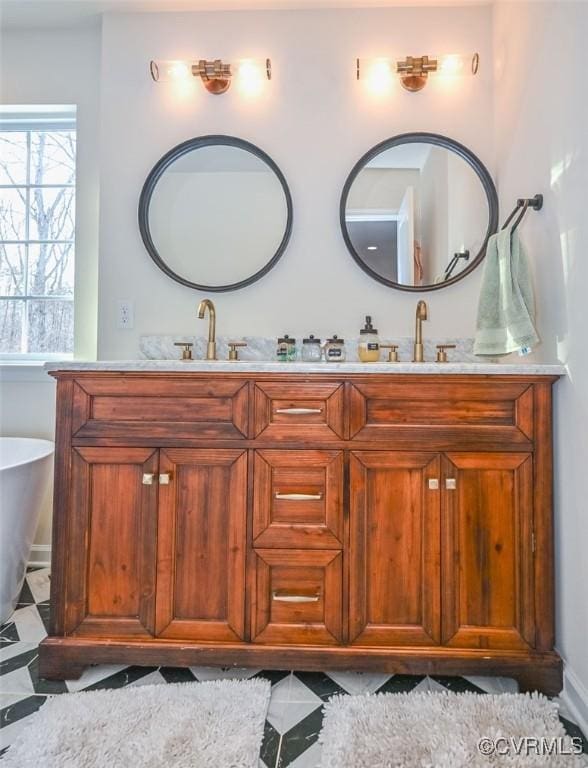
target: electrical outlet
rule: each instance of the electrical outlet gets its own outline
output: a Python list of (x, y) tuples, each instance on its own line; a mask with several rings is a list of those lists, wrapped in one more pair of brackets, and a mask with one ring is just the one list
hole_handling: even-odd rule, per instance
[(119, 300), (117, 304), (118, 308), (117, 317), (117, 328), (119, 329), (128, 330), (133, 328), (134, 322), (134, 311), (133, 302), (129, 300)]

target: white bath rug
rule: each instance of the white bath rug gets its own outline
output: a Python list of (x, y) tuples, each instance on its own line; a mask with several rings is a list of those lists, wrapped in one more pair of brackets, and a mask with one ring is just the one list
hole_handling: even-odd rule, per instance
[(270, 692), (270, 681), (257, 679), (248, 681), (221, 680), (207, 682), (149, 686), (58, 695), (48, 700), (31, 719), (31, 725), (24, 729), (1, 761), (2, 768), (257, 768)]
[(540, 695), (509, 694), (491, 695), (424, 692), (333, 697), (327, 702), (320, 740), (322, 744), (322, 768), (483, 768), (504, 766), (510, 768), (583, 768), (587, 765), (577, 742), (566, 735), (557, 713), (557, 705)]

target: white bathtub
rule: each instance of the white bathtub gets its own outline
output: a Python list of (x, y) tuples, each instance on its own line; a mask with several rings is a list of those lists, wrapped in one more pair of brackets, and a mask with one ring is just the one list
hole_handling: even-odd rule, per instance
[(4, 622), (13, 612), (22, 588), (30, 553), (42, 506), (49, 488), (54, 448), (54, 443), (48, 440), (12, 437), (0, 437), (0, 623)]

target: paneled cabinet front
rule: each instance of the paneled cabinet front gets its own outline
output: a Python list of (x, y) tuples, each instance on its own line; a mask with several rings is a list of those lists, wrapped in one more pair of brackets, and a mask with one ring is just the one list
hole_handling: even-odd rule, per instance
[(350, 639), (352, 643), (365, 646), (435, 645), (440, 642), (440, 495), (439, 491), (440, 457), (436, 454), (417, 452), (360, 451), (352, 453), (350, 461), (351, 505), (350, 516)]
[(342, 641), (343, 602), (343, 556), (340, 550), (302, 550), (256, 549), (254, 555), (255, 561), (252, 624), (252, 639), (255, 643), (280, 644), (337, 645)]
[(67, 565), (65, 613), (64, 627), (67, 633), (82, 636), (106, 637), (113, 636), (144, 637), (153, 635), (155, 623), (156, 548), (157, 538), (157, 486), (143, 482), (155, 478), (158, 466), (158, 451), (147, 448), (84, 447), (73, 449), (71, 459), (72, 483), (68, 501), (67, 534), (68, 538), (67, 551), (60, 554)]
[(527, 649), (535, 645), (534, 579), (533, 461), (530, 453), (454, 452), (443, 457), (444, 494), (442, 553), (443, 557), (443, 643), (451, 647)]
[(66, 628), (77, 635), (98, 636), (152, 636), (207, 641), (241, 641), (245, 633), (245, 593), (247, 453), (239, 450), (111, 448), (76, 448), (73, 453), (73, 483)]
[(255, 452), (253, 521), (253, 542), (255, 547), (308, 548), (330, 548), (341, 549), (343, 545), (343, 489), (344, 456), (343, 451), (309, 450), (263, 450)]
[(156, 631), (157, 637), (202, 641), (240, 641), (244, 638), (247, 483), (247, 455), (245, 451), (216, 449), (166, 449), (160, 451), (157, 571)]
[(41, 672), (52, 678), (68, 677), (90, 663), (165, 664), (171, 666), (219, 664), (261, 668), (352, 669), (420, 674), (500, 674), (517, 677), (522, 687), (557, 693), (561, 685), (562, 662), (553, 649), (553, 557), (551, 503), (551, 377), (525, 376), (296, 375), (282, 374), (212, 373), (137, 374), (59, 373), (51, 634), (41, 645)]
[(435, 645), (464, 648), (524, 650), (534, 646), (533, 504), (532, 455), (524, 453), (467, 452), (442, 454), (392, 451), (368, 451), (351, 453), (350, 568), (350, 638), (354, 644), (370, 646)]

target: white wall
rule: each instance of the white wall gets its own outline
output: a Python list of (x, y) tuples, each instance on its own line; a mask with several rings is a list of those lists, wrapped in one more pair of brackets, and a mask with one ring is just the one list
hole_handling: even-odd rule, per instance
[(588, 269), (588, 219), (586, 212), (588, 173), (588, 103), (583, 72), (588, 21), (588, 4), (581, 2), (502, 2), (495, 9), (496, 92), (495, 109), (499, 190), (505, 210), (518, 197), (542, 193), (546, 197), (543, 211), (529, 213), (522, 229), (534, 269), (539, 309), (539, 329), (544, 343), (537, 351), (544, 360), (558, 356), (568, 365), (570, 375), (556, 384), (555, 411), (555, 497), (557, 589), (557, 645), (566, 662), (566, 697), (583, 717), (585, 734), (588, 730), (588, 559), (585, 552), (588, 539), (588, 512), (584, 482), (588, 465), (588, 331), (587, 317)]
[[(424, 130), (447, 134), (470, 146), (493, 171), (492, 133), (491, 8), (477, 7), (233, 13), (109, 15), (103, 23), (102, 90), (99, 356), (105, 358), (136, 357), (140, 333), (186, 334), (205, 330), (196, 318), (196, 305), (203, 296), (171, 281), (147, 257), (136, 225), (136, 209), (141, 186), (152, 165), (173, 145), (201, 133), (228, 133), (250, 140), (269, 153), (281, 168), (290, 186), (294, 205), (294, 227), (290, 244), (282, 260), (261, 282), (239, 292), (216, 295), (219, 332), (236, 335), (357, 333), (365, 313), (373, 315), (382, 335), (411, 335), (417, 296), (387, 289), (366, 276), (347, 253), (339, 228), (339, 198), (344, 181), (355, 162), (368, 148), (385, 138), (405, 131)], [(409, 94), (396, 82), (392, 93), (379, 101), (355, 80), (354, 59), (386, 52), (479, 50), (482, 63), (480, 75), (449, 84), (433, 79), (421, 93)], [(274, 78), (257, 101), (248, 101), (234, 89), (219, 98), (208, 95), (197, 81), (182, 92), (150, 80), (147, 69), (150, 58), (192, 58), (202, 56), (235, 59), (245, 56), (272, 57)], [(431, 326), (437, 336), (472, 334), (480, 274), (479, 270), (461, 284), (429, 295)], [(115, 307), (118, 297), (135, 300), (135, 329), (122, 331), (116, 329)], [(298, 299), (305, 296), (303, 313)]]
[[(92, 359), (96, 353), (98, 230), (98, 161), (100, 28), (18, 32), (13, 30), (3, 33), (0, 39), (0, 101), (5, 104), (76, 104), (78, 123), (77, 165), (75, 321), (76, 325), (76, 355)], [(52, 438), (54, 433), (55, 407), (55, 382), (38, 368), (12, 367), (0, 369), (0, 434)], [(50, 542), (50, 508), (43, 510), (35, 544), (46, 545)]]

